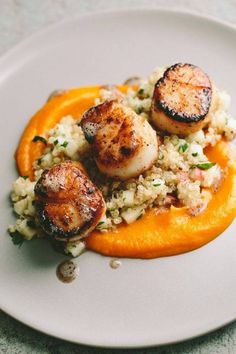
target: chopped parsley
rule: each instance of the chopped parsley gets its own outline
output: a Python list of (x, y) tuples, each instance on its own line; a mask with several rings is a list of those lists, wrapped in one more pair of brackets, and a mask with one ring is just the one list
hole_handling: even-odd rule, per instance
[(179, 152), (183, 153), (188, 149), (188, 145), (189, 144), (185, 143), (181, 145), (180, 145), (178, 149)]
[(194, 157), (198, 156), (198, 152), (194, 152), (196, 153), (192, 153), (193, 158)]
[(142, 88), (140, 89), (139, 89), (137, 93), (140, 95), (143, 95), (144, 93), (144, 89)]
[(143, 111), (143, 107), (138, 107), (136, 110), (137, 115), (138, 114), (141, 114)]
[(162, 185), (160, 184), (162, 183), (157, 183), (152, 185), (155, 187)]
[(55, 147), (58, 143), (59, 142), (57, 138), (54, 142)]
[(21, 247), (24, 241), (24, 239), (21, 234), (17, 231), (13, 231), (15, 232), (9, 232), (10, 235), (12, 240), (13, 244), (19, 246), (17, 247)]
[(67, 140), (66, 142), (65, 140), (63, 144), (61, 144), (62, 147), (66, 148), (68, 144)]
[(146, 97), (145, 90), (142, 88), (141, 88), (137, 91), (137, 95), (139, 99), (144, 99)]
[(28, 176), (20, 176), (25, 180), (29, 178), (29, 176)]
[(38, 142), (39, 141), (45, 144), (46, 145), (47, 145), (47, 141), (44, 137), (40, 136), (37, 136), (37, 135), (33, 138), (32, 142)]
[(100, 226), (105, 223), (104, 221), (100, 221), (97, 225), (97, 227)]
[[(110, 212), (112, 212), (116, 210), (118, 208), (113, 208), (109, 209)], [(122, 200), (125, 201), (125, 199)]]
[(215, 165), (217, 164), (213, 162), (208, 162), (210, 163), (201, 163), (194, 166), (195, 167), (197, 167), (203, 170), (207, 170), (214, 166)]

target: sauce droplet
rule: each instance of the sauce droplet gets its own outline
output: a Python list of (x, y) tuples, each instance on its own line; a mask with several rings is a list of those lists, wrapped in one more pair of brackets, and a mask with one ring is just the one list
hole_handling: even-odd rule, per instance
[(69, 260), (62, 262), (57, 268), (57, 269), (56, 273), (59, 280), (65, 283), (70, 283), (74, 280), (76, 279), (79, 274), (79, 267), (78, 262), (77, 262), (74, 260)]
[(122, 264), (120, 260), (116, 259), (112, 259), (110, 262), (110, 266), (112, 269), (116, 269), (120, 267)]

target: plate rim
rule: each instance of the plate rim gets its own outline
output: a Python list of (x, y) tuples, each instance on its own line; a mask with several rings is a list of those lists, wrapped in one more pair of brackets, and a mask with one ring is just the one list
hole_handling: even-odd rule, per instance
[(170, 13), (178, 15), (185, 15), (217, 24), (229, 29), (236, 31), (236, 24), (225, 20), (220, 19), (215, 16), (207, 14), (202, 14), (198, 11), (183, 9), (173, 9), (163, 6), (154, 6), (146, 7), (148, 6), (140, 7), (135, 8), (129, 7), (122, 9), (114, 9), (91, 11), (90, 13), (89, 11), (82, 14), (77, 14), (73, 15), (69, 18), (66, 18), (47, 25), (41, 29), (35, 30), (32, 34), (28, 35), (17, 43), (15, 44), (0, 55), (0, 64), (6, 60), (10, 56), (31, 42), (32, 38), (36, 38), (45, 35), (48, 31), (52, 31), (57, 28), (72, 22), (76, 22), (78, 20), (86, 18), (107, 15), (112, 14), (110, 15), (118, 14), (122, 15), (126, 13), (137, 13), (144, 12), (146, 13), (155, 11), (156, 12)]
[[(8, 58), (14, 58), (15, 54), (19, 51), (25, 50), (26, 47), (32, 43), (32, 39), (36, 39), (67, 24), (76, 22), (88, 18), (113, 15), (126, 15), (131, 13), (134, 15), (143, 12), (145, 16), (154, 11), (157, 13), (161, 13), (179, 15), (183, 15), (188, 17), (192, 17), (198, 20), (203, 20), (225, 28), (234, 31), (236, 36), (236, 24), (218, 18), (208, 14), (201, 14), (200, 12), (193, 10), (177, 9), (173, 9), (163, 6), (147, 6), (135, 8), (129, 7), (121, 9), (116, 8), (105, 10), (88, 11), (82, 14), (76, 14), (68, 18), (57, 21), (33, 32), (8, 49), (0, 55), (0, 65), (4, 65)], [(32, 329), (49, 336), (62, 340), (81, 345), (98, 348), (127, 349), (149, 348), (175, 344), (206, 335), (226, 326), (236, 320), (236, 313), (219, 325), (211, 327), (211, 329), (205, 330), (198, 330), (194, 335), (190, 336), (187, 335), (177, 340), (170, 340), (157, 343), (152, 342), (149, 344), (139, 345), (141, 344), (133, 345), (135, 344), (127, 345), (110, 345), (94, 340), (92, 344), (86, 340), (82, 341), (68, 336), (62, 337), (52, 331), (48, 333), (34, 322), (28, 320), (26, 322), (20, 318), (15, 312), (10, 310), (0, 303), (0, 310), (11, 317), (15, 320)], [(0, 71), (2, 71), (1, 66)]]

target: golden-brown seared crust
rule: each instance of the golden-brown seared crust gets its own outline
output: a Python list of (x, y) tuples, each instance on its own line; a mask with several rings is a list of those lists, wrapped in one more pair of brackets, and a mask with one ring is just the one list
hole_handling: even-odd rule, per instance
[(210, 107), (212, 96), (212, 86), (209, 77), (199, 68), (191, 64), (180, 64), (180, 63), (172, 66), (166, 70), (162, 78), (158, 80), (155, 86), (153, 98), (155, 107), (162, 110), (164, 112), (171, 118), (178, 121), (187, 123), (196, 122), (203, 119), (207, 114)]
[(115, 101), (107, 101), (97, 106), (93, 107), (85, 113), (80, 123), (87, 140), (92, 143), (94, 153), (96, 160), (104, 165), (119, 167), (120, 164), (128, 164), (130, 158), (134, 157), (142, 147), (143, 139), (135, 134), (133, 122), (130, 118), (131, 111), (127, 113), (123, 106)]
[(172, 66), (166, 70), (162, 78), (159, 79), (156, 84), (154, 90), (152, 102), (152, 122), (160, 130), (175, 134), (187, 135), (201, 129), (207, 125), (211, 118), (211, 114), (215, 108), (216, 94), (213, 89), (214, 88), (208, 76), (199, 68), (191, 64), (181, 64), (179, 63)]
[(56, 239), (65, 241), (70, 240), (74, 240), (85, 236), (94, 229), (105, 211), (105, 203), (101, 193), (95, 185), (91, 182), (82, 166), (80, 162), (65, 161), (43, 172), (35, 187), (35, 205), (38, 219), (41, 226), (46, 233)]

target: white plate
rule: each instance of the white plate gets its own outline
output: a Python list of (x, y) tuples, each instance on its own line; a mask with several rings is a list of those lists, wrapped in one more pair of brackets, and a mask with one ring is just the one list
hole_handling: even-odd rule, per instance
[(227, 90), (233, 98), (232, 113), (236, 114), (236, 82), (235, 78), (236, 32), (232, 27), (194, 15), (160, 10), (137, 10), (129, 12), (104, 13), (80, 17), (52, 27), (30, 38), (0, 59), (0, 87), (1, 195), (0, 284), (0, 305), (3, 310), (24, 323), (48, 334), (79, 343), (102, 346), (125, 347), (147, 346), (175, 342), (205, 333), (236, 319), (236, 224), (232, 225), (216, 240), (193, 252), (173, 257), (150, 260), (123, 260), (121, 269), (113, 270), (109, 267), (109, 259), (89, 252), (81, 257), (80, 277), (73, 283), (67, 286), (57, 280), (55, 272), (56, 264), (65, 257), (55, 253), (44, 241), (35, 241), (19, 249), (13, 246), (5, 231), (9, 223), (13, 221), (8, 198), (11, 183), (16, 176), (13, 155), (21, 132), (30, 117), (44, 102), (49, 93), (55, 89), (102, 83), (119, 83), (133, 74), (148, 75), (154, 67), (183, 61), (197, 64), (213, 77), (218, 86)]

